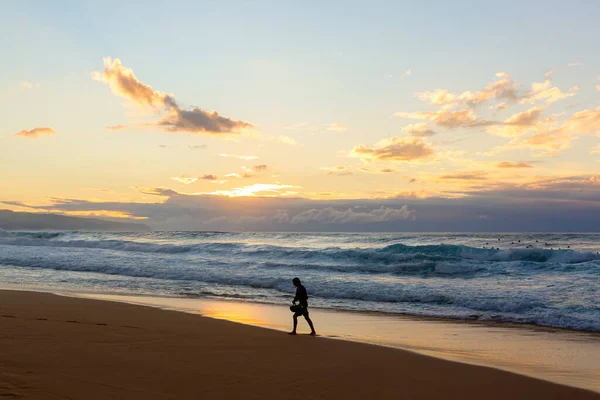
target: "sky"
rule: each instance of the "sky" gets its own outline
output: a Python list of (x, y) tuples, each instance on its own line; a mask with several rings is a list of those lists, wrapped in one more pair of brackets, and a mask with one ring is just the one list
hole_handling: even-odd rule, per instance
[(527, 1), (483, 2), (461, 1), (384, 2), (148, 1), (143, 3), (107, 1), (21, 1), (0, 2), (0, 208), (16, 211), (39, 212), (143, 222), (158, 230), (356, 231), (600, 231), (600, 55), (598, 49), (600, 2)]

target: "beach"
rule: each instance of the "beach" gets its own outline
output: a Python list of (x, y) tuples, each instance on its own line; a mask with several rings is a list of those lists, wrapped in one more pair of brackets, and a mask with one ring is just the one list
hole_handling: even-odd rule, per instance
[(302, 399), (362, 398), (453, 399), (537, 399), (598, 399), (600, 394), (495, 369), (444, 360), (403, 350), (304, 335), (290, 336), (278, 331), (191, 314), (129, 304), (61, 296), (45, 293), (0, 290), (0, 397), (32, 399), (108, 399), (269, 398)]

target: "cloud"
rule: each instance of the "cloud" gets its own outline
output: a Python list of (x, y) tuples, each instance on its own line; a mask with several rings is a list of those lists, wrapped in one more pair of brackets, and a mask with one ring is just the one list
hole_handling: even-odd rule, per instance
[(388, 168), (373, 169), (371, 168), (362, 167), (358, 169), (360, 170), (360, 171), (373, 174), (381, 174), (394, 173), (397, 171), (396, 170)]
[(253, 175), (245, 173), (246, 174), (234, 173), (228, 173), (230, 174), (225, 174), (224, 177), (229, 178), (236, 178), (243, 179), (252, 178), (253, 176)]
[(331, 167), (321, 167), (320, 169), (324, 171), (327, 171), (327, 175), (343, 176), (347, 176), (352, 175), (352, 173), (347, 167), (343, 166), (335, 166)]
[(208, 146), (204, 144), (202, 145), (192, 145), (188, 146), (189, 148), (193, 150), (202, 149), (206, 149), (207, 147)]
[(398, 112), (394, 115), (405, 118), (430, 120), (434, 122), (438, 125), (449, 129), (453, 129), (461, 127), (466, 127), (473, 126), (473, 124), (477, 119), (472, 109), (464, 109), (457, 111), (447, 111), (443, 110), (435, 112), (412, 112), (414, 113)]
[(571, 142), (576, 139), (581, 135), (591, 134), (600, 131), (600, 106), (595, 109), (588, 109), (577, 112), (568, 117), (561, 123), (557, 119), (560, 115), (553, 115), (546, 119), (537, 121), (534, 125), (535, 133), (530, 136), (525, 135), (513, 137), (507, 145), (495, 147), (489, 154), (495, 154), (501, 151), (519, 149), (530, 149), (538, 152), (537, 156), (554, 156), (571, 146)]
[(401, 79), (402, 79), (411, 75), (412, 74), (412, 70), (410, 69), (406, 71), (401, 75)]
[(255, 156), (239, 155), (234, 155), (225, 153), (218, 154), (218, 156), (224, 157), (235, 158), (243, 160), (255, 160), (259, 158), (260, 157)]
[(179, 195), (179, 193), (171, 189), (165, 188), (138, 188), (138, 189), (141, 193), (150, 195), (161, 196), (170, 197)]
[(418, 123), (416, 124), (410, 124), (402, 128), (402, 132), (406, 133), (412, 136), (418, 137), (422, 137), (433, 136), (437, 132), (435, 132), (427, 126), (427, 123)]
[(357, 146), (351, 151), (350, 155), (368, 161), (376, 160), (383, 161), (410, 161), (428, 158), (435, 153), (430, 144), (420, 138), (411, 137), (403, 138), (392, 137), (392, 138), (380, 141), (374, 148), (370, 148), (364, 145)]
[(600, 85), (597, 85), (596, 88), (596, 90), (600, 91)]
[(206, 174), (200, 177), (199, 178), (199, 179), (204, 180), (216, 181), (218, 180), (218, 176), (211, 174)]
[(411, 212), (406, 205), (399, 209), (389, 208), (382, 206), (380, 208), (365, 212), (356, 212), (349, 208), (345, 211), (337, 210), (331, 207), (318, 209), (311, 209), (300, 213), (293, 217), (290, 222), (293, 224), (302, 224), (310, 222), (314, 222), (328, 224), (370, 223), (404, 220), (414, 218), (413, 212)]
[(498, 125), (488, 127), (488, 133), (499, 136), (506, 137), (515, 137), (526, 133), (535, 127), (535, 125), (544, 110), (538, 107), (534, 107), (530, 109), (513, 115), (507, 119), (502, 123)]
[[(312, 200), (295, 196), (282, 196), (264, 197), (259, 195), (237, 198), (204, 194), (184, 194), (163, 188), (140, 189), (145, 192), (158, 196), (154, 202), (102, 202), (77, 199), (49, 199), (53, 204), (31, 205), (6, 200), (3, 204), (55, 212), (91, 212), (99, 210), (118, 212), (137, 218), (146, 218), (146, 222), (155, 229), (168, 230), (201, 230), (212, 229), (246, 231), (302, 231), (306, 232), (327, 231), (432, 232), (459, 232), (494, 231), (498, 232), (561, 231), (595, 232), (600, 224), (600, 175), (557, 176), (529, 181), (523, 184), (500, 184), (493, 186), (487, 181), (477, 189), (469, 187), (467, 192), (454, 191), (425, 198), (403, 193), (393, 197), (372, 199), (330, 199), (340, 194), (329, 192), (318, 193), (324, 199)], [(395, 220), (381, 217), (380, 209), (401, 210), (404, 206), (413, 215), (405, 219)], [(345, 219), (341, 214), (372, 214), (368, 217), (351, 216)], [(218, 220), (218, 224), (212, 227), (203, 224), (211, 219)], [(308, 211), (294, 223), (289, 222), (295, 217)], [(485, 221), (472, 216), (487, 215)], [(318, 221), (349, 221), (331, 223)], [(329, 208), (335, 211), (318, 212)], [(288, 189), (280, 189), (286, 195)], [(376, 219), (382, 222), (367, 222)], [(351, 223), (352, 218), (359, 222)]]
[(543, 82), (534, 82), (532, 85), (531, 90), (520, 99), (520, 103), (527, 103), (546, 102), (547, 104), (551, 104), (559, 100), (574, 96), (578, 92), (579, 88), (577, 86), (573, 86), (568, 93), (564, 93), (557, 87), (552, 86), (550, 79)]
[(238, 133), (246, 128), (250, 128), (254, 126), (247, 122), (233, 120), (223, 116), (215, 111), (209, 111), (199, 108), (194, 107), (190, 110), (184, 110), (177, 107), (170, 109), (167, 115), (155, 123), (170, 132), (204, 133), (217, 134), (225, 134)]
[(555, 71), (555, 69), (550, 69), (548, 70), (544, 73), (544, 75), (545, 77), (550, 78)]
[(132, 69), (124, 67), (119, 59), (112, 60), (111, 56), (103, 59), (104, 64), (104, 68), (103, 72), (94, 72), (92, 75), (93, 79), (102, 82), (107, 83), (115, 95), (125, 98), (143, 107), (151, 107), (158, 111), (163, 108), (171, 106), (175, 101), (172, 97), (164, 93), (155, 90), (150, 86), (139, 81), (134, 74)]
[[(567, 94), (562, 92), (559, 88), (552, 86), (551, 80), (548, 79), (543, 82), (534, 82), (529, 91), (523, 94), (519, 93), (517, 84), (513, 82), (508, 74), (501, 72), (496, 74), (497, 80), (490, 83), (482, 90), (475, 92), (466, 91), (460, 94), (451, 93), (446, 89), (438, 89), (431, 91), (416, 93), (416, 96), (421, 100), (430, 104), (441, 106), (445, 110), (461, 106), (468, 106), (473, 108), (485, 102), (492, 100), (502, 101), (498, 105), (490, 107), (500, 110), (506, 108), (508, 103), (529, 103), (544, 102), (551, 104), (559, 100), (574, 96), (580, 88), (572, 87)], [(553, 70), (549, 70), (544, 74), (549, 79), (552, 74)]]
[(49, 127), (36, 127), (36, 128), (29, 130), (22, 130), (14, 135), (29, 138), (37, 138), (41, 136), (47, 135), (51, 135), (56, 134), (55, 130)]
[(288, 136), (279, 136), (274, 139), (277, 141), (277, 142), (290, 145), (297, 145), (297, 144), (296, 140)]
[(117, 125), (113, 125), (104, 127), (108, 130), (123, 130), (128, 128), (128, 126), (126, 125), (119, 124)]
[(183, 184), (185, 184), (187, 185), (195, 182), (199, 179), (196, 177), (187, 177), (183, 176), (181, 177), (174, 177), (170, 178), (172, 179)]
[(31, 89), (40, 87), (40, 83), (30, 82), (25, 81), (21, 81), (20, 84), (20, 86), (27, 89)]
[(281, 190), (286, 189), (295, 188), (297, 186), (281, 184), (266, 184), (258, 183), (252, 185), (235, 188), (228, 190), (217, 191), (205, 194), (233, 197), (275, 196), (289, 195), (289, 192), (282, 193)]
[(569, 67), (573, 67), (582, 66), (585, 64), (582, 62), (573, 62), (566, 65)]
[(473, 172), (461, 172), (449, 174), (444, 175), (440, 176), (440, 179), (449, 180), (466, 181), (477, 180), (483, 180), (487, 179), (487, 172), (479, 171), (475, 171)]
[(497, 164), (496, 165), (497, 168), (533, 168), (534, 166), (527, 162), (516, 162), (504, 161)]
[(489, 109), (492, 109), (497, 111), (501, 111), (507, 108), (508, 104), (509, 103), (505, 101), (500, 103), (499, 103), (495, 105), (490, 106)]
[(158, 113), (167, 113), (162, 118), (150, 125), (157, 126), (168, 132), (204, 133), (211, 134), (235, 134), (254, 126), (249, 122), (234, 120), (221, 115), (215, 111), (209, 111), (196, 107), (186, 110), (180, 107), (173, 96), (153, 89), (150, 85), (140, 82), (136, 77), (132, 69), (123, 66), (120, 60), (107, 57), (104, 61), (104, 71), (93, 73), (93, 78), (98, 81), (106, 83), (115, 95), (128, 99), (142, 108), (151, 109)]
[(264, 164), (259, 164), (261, 165), (256, 165), (252, 167), (252, 170), (256, 172), (261, 172), (265, 171), (269, 169), (268, 165)]
[(455, 94), (450, 92), (446, 89), (438, 89), (431, 91), (422, 92), (416, 94), (419, 99), (428, 103), (441, 106), (444, 108), (451, 108), (465, 105), (471, 107), (475, 107), (491, 99), (515, 101), (518, 99), (517, 86), (511, 79), (509, 75), (503, 72), (496, 73), (497, 80), (491, 82), (485, 86), (482, 90), (475, 92), (466, 91), (460, 94)]
[(326, 127), (327, 131), (339, 132), (343, 132), (347, 130), (347, 126), (343, 123), (329, 123), (331, 124), (326, 124)]
[(600, 144), (596, 145), (593, 149), (592, 147), (591, 153), (595, 154), (600, 153)]
[(598, 132), (600, 132), (600, 106), (596, 108), (584, 110), (574, 113), (565, 123), (561, 129), (578, 134), (588, 134)]

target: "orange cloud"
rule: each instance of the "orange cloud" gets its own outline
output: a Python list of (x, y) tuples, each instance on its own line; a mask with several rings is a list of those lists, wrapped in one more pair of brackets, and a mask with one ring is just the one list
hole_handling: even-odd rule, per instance
[(497, 169), (498, 168), (533, 168), (534, 166), (529, 163), (525, 162), (515, 162), (506, 161), (496, 164)]
[(115, 95), (125, 98), (145, 107), (151, 107), (158, 110), (166, 106), (174, 100), (170, 96), (164, 93), (156, 91), (150, 86), (139, 81), (134, 74), (132, 69), (124, 67), (119, 59), (113, 59), (110, 57), (103, 58), (104, 64), (104, 68), (103, 72), (94, 72), (92, 76), (95, 80), (107, 83)]
[(56, 134), (55, 130), (49, 127), (36, 127), (36, 128), (29, 130), (22, 130), (14, 135), (24, 137), (31, 138), (37, 138), (44, 135), (51, 135)]
[(373, 174), (379, 174), (394, 173), (397, 171), (396, 170), (388, 168), (375, 169), (365, 168), (367, 167), (363, 167), (359, 168), (360, 171)]
[(105, 128), (108, 130), (123, 130), (128, 128), (127, 125), (117, 124), (119, 125), (106, 126)]
[(343, 132), (347, 130), (347, 128), (345, 124), (343, 123), (331, 123), (326, 125), (328, 131), (339, 132)]
[(253, 127), (249, 122), (234, 120), (221, 115), (215, 111), (209, 111), (196, 107), (186, 110), (180, 107), (173, 96), (154, 90), (151, 86), (141, 82), (137, 79), (132, 69), (123, 66), (120, 60), (107, 57), (104, 61), (104, 72), (93, 72), (93, 79), (107, 83), (115, 95), (125, 98), (129, 100), (143, 108), (149, 108), (158, 113), (166, 112), (165, 116), (151, 125), (158, 126), (169, 132), (182, 132), (191, 133), (226, 134), (238, 133), (245, 129)]
[(320, 169), (327, 172), (328, 175), (342, 176), (346, 176), (353, 175), (353, 174), (347, 167), (343, 166), (335, 166), (333, 167), (321, 167)]
[(450, 129), (472, 125), (477, 119), (472, 109), (464, 109), (457, 111), (445, 111), (445, 110), (434, 112), (415, 112), (411, 113), (401, 112), (395, 113), (395, 115), (405, 118), (430, 120), (436, 123), (438, 125)]
[(410, 161), (428, 158), (434, 154), (434, 150), (429, 143), (419, 138), (412, 137), (402, 138), (393, 137), (379, 142), (374, 148), (370, 148), (364, 145), (357, 146), (351, 151), (350, 155), (368, 161), (378, 160), (381, 161)]
[(483, 180), (487, 179), (486, 175), (489, 173), (481, 171), (475, 171), (473, 172), (461, 172), (444, 175), (440, 176), (441, 179), (448, 180), (466, 181), (475, 180)]
[(571, 88), (568, 93), (564, 93), (557, 87), (553, 87), (550, 80), (547, 80), (541, 83), (537, 82), (533, 82), (530, 92), (521, 98), (520, 103), (532, 103), (545, 101), (547, 104), (551, 104), (559, 100), (574, 96), (580, 89), (576, 86)]
[(535, 107), (523, 112), (515, 114), (507, 119), (501, 125), (491, 126), (488, 128), (488, 132), (497, 136), (510, 137), (515, 137), (526, 133), (530, 130), (534, 128), (535, 124), (539, 119), (542, 113), (543, 109)]
[(406, 133), (412, 136), (419, 137), (433, 136), (436, 132), (428, 127), (427, 123), (418, 123), (416, 124), (410, 124), (402, 128), (402, 132)]
[(460, 94), (455, 94), (450, 92), (446, 89), (437, 89), (433, 92), (427, 91), (428, 92), (417, 93), (417, 97), (421, 100), (432, 104), (441, 106), (445, 108), (451, 108), (463, 105), (471, 107), (475, 107), (491, 99), (502, 100), (518, 100), (517, 85), (511, 79), (509, 75), (500, 71), (496, 76), (499, 80), (491, 82), (482, 90), (475, 92), (466, 91)]

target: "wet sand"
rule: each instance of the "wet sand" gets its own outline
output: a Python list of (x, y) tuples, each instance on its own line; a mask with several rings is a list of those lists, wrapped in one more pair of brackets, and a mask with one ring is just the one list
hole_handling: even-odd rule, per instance
[(0, 291), (0, 398), (49, 399), (174, 399), (202, 398), (321, 399), (387, 398), (426, 399), (600, 399), (600, 394), (544, 381), (495, 369), (453, 362), (397, 349), (301, 335), (289, 336), (278, 331), (190, 314), (135, 305), (30, 292)]

